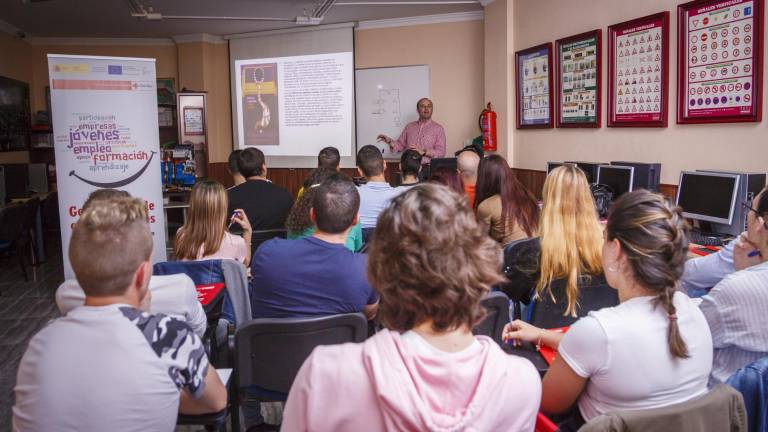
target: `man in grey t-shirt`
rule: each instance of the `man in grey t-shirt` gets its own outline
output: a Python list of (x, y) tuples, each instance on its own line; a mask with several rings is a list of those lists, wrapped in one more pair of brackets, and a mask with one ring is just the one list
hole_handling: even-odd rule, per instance
[(133, 198), (115, 198), (96, 202), (84, 212), (73, 229), (69, 252), (72, 267), (85, 294), (85, 304), (54, 321), (33, 337), (19, 367), (15, 389), (16, 403), (13, 409), (13, 429), (27, 431), (173, 430), (178, 412), (193, 414), (220, 411), (226, 407), (227, 392), (207, 358), (200, 339), (186, 322), (161, 315), (151, 315), (138, 309), (148, 293), (148, 284), (152, 269), (151, 261), (152, 241), (144, 201)]

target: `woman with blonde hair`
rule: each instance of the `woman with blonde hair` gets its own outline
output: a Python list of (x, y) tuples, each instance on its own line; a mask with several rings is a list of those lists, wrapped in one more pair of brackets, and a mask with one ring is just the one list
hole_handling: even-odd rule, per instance
[(687, 227), (679, 207), (674, 207), (661, 196), (642, 189), (622, 195), (612, 206), (608, 216), (601, 257), (608, 284), (618, 292), (621, 304), (594, 311), (575, 322), (565, 334), (538, 328), (517, 319), (504, 328), (504, 340), (533, 342), (539, 347), (545, 345), (559, 352), (543, 380), (542, 412), (563, 413), (577, 403), (560, 426), (561, 431), (577, 430), (581, 424), (607, 412), (616, 411), (653, 409), (681, 403), (705, 394), (713, 359), (713, 342), (705, 317), (692, 299), (677, 290), (688, 252)]
[(501, 288), (513, 299), (527, 304), (536, 299), (535, 309), (536, 321), (549, 327), (558, 327), (568, 325), (591, 310), (618, 304), (618, 299), (614, 290), (608, 289), (602, 276), (601, 253), (603, 228), (600, 223), (586, 177), (580, 169), (571, 165), (564, 165), (553, 170), (546, 178), (543, 190), (543, 204), (539, 224), (539, 237), (519, 244), (507, 251), (505, 272), (510, 282)]
[(243, 229), (243, 237), (227, 233), (227, 218), (228, 199), (225, 189), (220, 183), (210, 180), (204, 180), (199, 182), (193, 187), (190, 198), (187, 220), (183, 226), (177, 231), (174, 249), (177, 260), (230, 259), (236, 260), (248, 266), (251, 256), (251, 243), (252, 229), (247, 217), (242, 209), (236, 210), (231, 221), (240, 225)]

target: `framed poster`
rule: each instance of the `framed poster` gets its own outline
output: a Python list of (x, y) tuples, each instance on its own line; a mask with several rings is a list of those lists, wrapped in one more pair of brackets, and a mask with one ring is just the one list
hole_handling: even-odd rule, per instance
[(601, 124), (601, 47), (602, 32), (598, 29), (556, 41), (556, 76), (558, 80), (558, 85), (556, 119), (556, 127), (561, 128), (576, 127), (599, 128)]
[(613, 25), (608, 28), (609, 67), (608, 104), (608, 127), (667, 127), (669, 34), (669, 11), (660, 13)]
[(157, 86), (157, 94), (158, 104), (170, 105), (174, 105), (176, 103), (175, 82), (174, 78), (156, 78)]
[(553, 128), (552, 73), (552, 43), (546, 43), (524, 50), (515, 53), (516, 77), (516, 104), (517, 112), (516, 121), (518, 129), (535, 128)]
[(677, 123), (710, 123), (757, 122), (761, 121), (762, 87), (763, 0), (698, 0), (678, 6), (678, 86)]
[(184, 129), (183, 131), (184, 135), (204, 135), (204, 112), (203, 108), (190, 108), (188, 107), (183, 109), (183, 123)]

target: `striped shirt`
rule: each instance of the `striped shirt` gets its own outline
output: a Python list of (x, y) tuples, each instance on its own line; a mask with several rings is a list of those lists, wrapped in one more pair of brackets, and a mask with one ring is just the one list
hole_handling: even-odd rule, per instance
[(704, 296), (700, 307), (709, 325), (713, 339), (714, 353), (712, 373), (710, 385), (725, 381), (738, 369), (758, 359), (768, 356), (768, 261), (734, 273), (726, 277)]

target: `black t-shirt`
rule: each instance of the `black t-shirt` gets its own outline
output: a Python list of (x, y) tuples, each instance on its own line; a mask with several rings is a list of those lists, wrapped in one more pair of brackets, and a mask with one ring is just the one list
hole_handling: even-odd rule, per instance
[(231, 215), (235, 209), (243, 209), (245, 212), (254, 231), (277, 229), (284, 229), (287, 216), (293, 204), (293, 197), (288, 191), (266, 180), (249, 180), (228, 190), (229, 204), (228, 214)]

